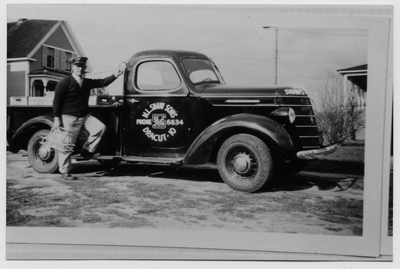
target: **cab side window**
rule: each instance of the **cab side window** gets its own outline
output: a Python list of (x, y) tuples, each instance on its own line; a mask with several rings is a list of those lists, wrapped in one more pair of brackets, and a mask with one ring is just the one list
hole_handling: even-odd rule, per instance
[(180, 86), (181, 81), (174, 67), (170, 62), (162, 61), (152, 61), (150, 62), (145, 62), (139, 65), (137, 69), (136, 75), (136, 84), (139, 90), (146, 91), (171, 90), (176, 88)]

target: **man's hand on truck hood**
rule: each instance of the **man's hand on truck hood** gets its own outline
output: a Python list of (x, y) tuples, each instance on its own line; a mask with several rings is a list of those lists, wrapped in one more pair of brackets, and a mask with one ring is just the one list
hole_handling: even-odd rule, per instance
[(126, 63), (124, 62), (122, 62), (119, 66), (117, 71), (114, 73), (115, 77), (117, 77), (117, 78), (124, 73), (124, 72), (126, 68)]

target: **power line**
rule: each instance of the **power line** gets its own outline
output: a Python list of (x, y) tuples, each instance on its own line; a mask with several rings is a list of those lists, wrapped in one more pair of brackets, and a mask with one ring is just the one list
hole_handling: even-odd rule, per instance
[[(156, 40), (155, 42), (144, 39), (143, 36), (139, 35), (135, 35), (131, 33), (128, 33), (128, 34), (125, 32), (117, 31), (114, 29), (110, 29), (110, 28), (99, 25), (92, 22), (87, 22), (97, 27), (102, 29), (107, 30), (113, 33), (119, 34), (125, 37), (132, 37), (136, 39), (140, 40), (144, 42), (159, 46), (160, 43), (164, 43), (169, 45), (173, 45), (176, 46), (176, 44), (165, 42), (165, 40)], [(159, 43), (154, 43), (156, 42), (161, 42)]]
[(365, 34), (343, 34), (337, 33), (319, 32), (307, 31), (294, 29), (290, 28), (279, 28), (280, 30), (284, 30), (298, 32), (313, 34), (320, 35), (330, 35), (345, 36), (358, 37), (362, 36), (365, 37), (369, 35)]
[(257, 57), (259, 58), (253, 58), (237, 57), (234, 56), (230, 57), (222, 57), (218, 56), (216, 57), (210, 57), (213, 59), (223, 59), (238, 60), (242, 60), (257, 61), (261, 59), (265, 59), (263, 60), (270, 59), (274, 59), (275, 57), (276, 56), (272, 57), (264, 58)]
[[(233, 68), (228, 69), (227, 71), (230, 71), (244, 68), (245, 67), (251, 66), (259, 63), (270, 59), (274, 59), (274, 57), (270, 57), (272, 58), (264, 58), (256, 60), (254, 60), (254, 62), (247, 64), (243, 65)], [(226, 71), (225, 69), (224, 71)]]
[(232, 39), (227, 40), (216, 44), (212, 45), (199, 49), (195, 50), (199, 52), (200, 51), (222, 45), (233, 41), (241, 39), (245, 37), (251, 36), (260, 31), (255, 31), (250, 34), (242, 35), (243, 36), (236, 37)]
[(288, 64), (284, 62), (281, 62), (281, 65), (285, 66), (285, 68), (290, 70), (298, 76), (302, 78), (307, 78), (313, 80), (325, 80), (326, 78), (325, 76), (324, 78), (318, 77), (313, 77), (306, 75), (298, 73), (297, 70), (294, 69), (293, 66)]
[(306, 60), (305, 63), (305, 65), (307, 65), (318, 71), (324, 70), (326, 67), (322, 65), (319, 64), (307, 54), (297, 48), (290, 43), (284, 38), (282, 38), (281, 41), (282, 42), (288, 46), (284, 46), (284, 49), (288, 50), (295, 54), (300, 55)]

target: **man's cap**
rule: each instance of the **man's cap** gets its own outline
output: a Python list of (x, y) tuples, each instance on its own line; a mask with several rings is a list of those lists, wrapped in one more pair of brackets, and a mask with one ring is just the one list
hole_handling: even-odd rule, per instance
[(72, 63), (70, 64), (81, 66), (87, 66), (87, 62), (88, 58), (86, 57), (75, 57), (68, 60)]

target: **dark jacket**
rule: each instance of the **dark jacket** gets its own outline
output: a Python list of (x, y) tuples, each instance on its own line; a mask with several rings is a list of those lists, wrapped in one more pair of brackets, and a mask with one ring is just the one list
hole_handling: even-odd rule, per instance
[(65, 78), (58, 83), (55, 89), (55, 94), (53, 102), (53, 113), (55, 117), (61, 117), (62, 114), (70, 115), (80, 117), (86, 116), (89, 112), (88, 99), (89, 101), (90, 90), (94, 88), (99, 88), (107, 86), (117, 79), (114, 75), (107, 77), (103, 79), (84, 79), (81, 88), (76, 80), (71, 75)]

